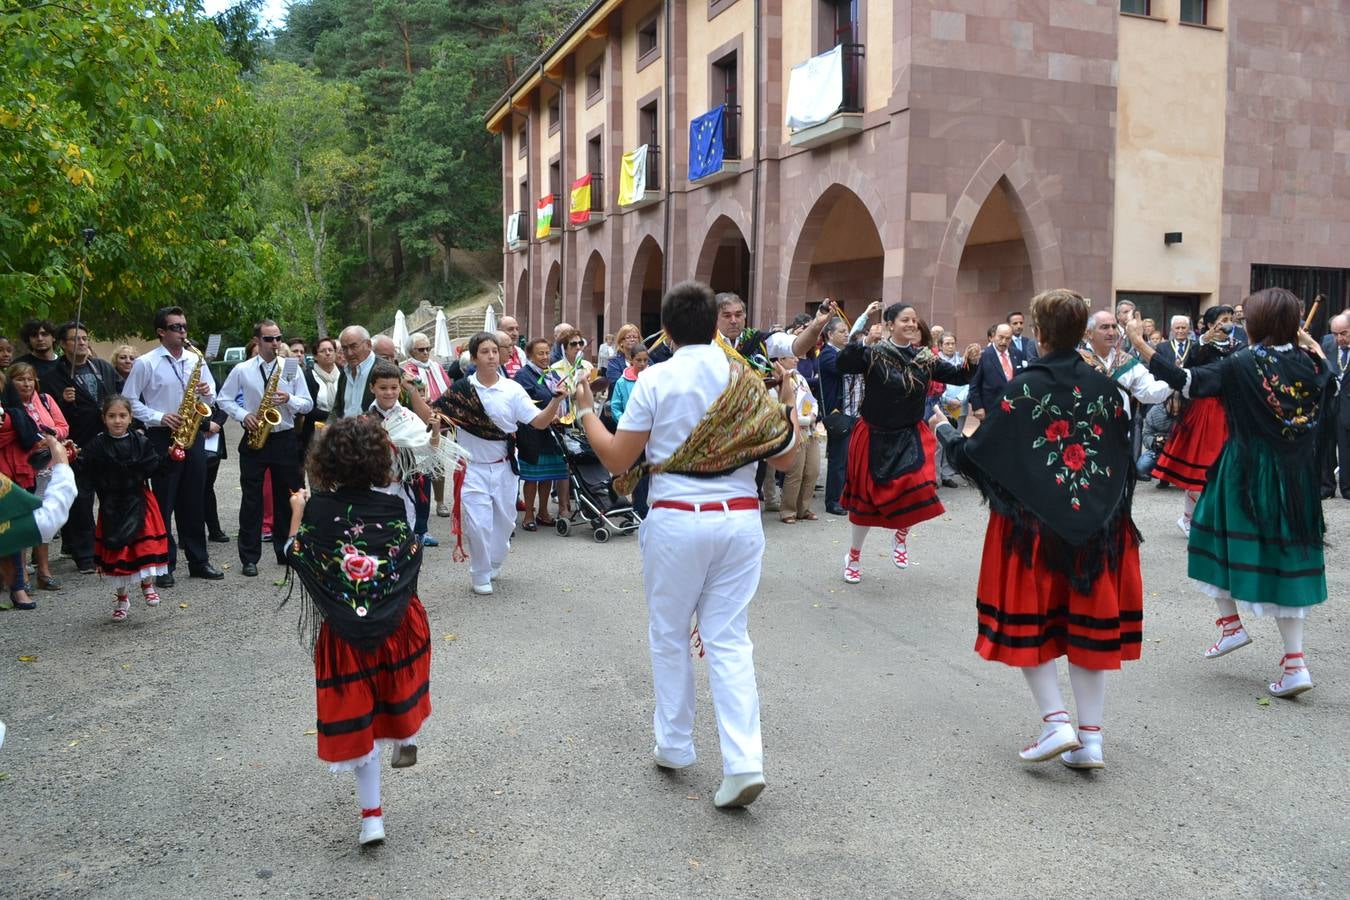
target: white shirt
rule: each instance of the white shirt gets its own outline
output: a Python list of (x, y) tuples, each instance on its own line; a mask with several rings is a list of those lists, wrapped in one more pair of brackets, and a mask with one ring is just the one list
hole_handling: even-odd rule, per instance
[[(190, 377), (199, 356), (185, 349), (176, 359), (162, 344), (136, 359), (121, 392), (131, 400), (133, 417), (149, 426), (160, 426), (164, 415), (178, 412)], [(199, 399), (211, 405), (216, 399), (215, 383), (209, 367), (203, 364), (200, 374), (200, 383), (208, 385), (208, 392)]]
[(282, 421), (272, 429), (276, 433), (294, 428), (294, 417), (309, 412), (314, 406), (299, 365), (291, 381), (287, 381), (284, 372), (285, 359), (275, 358), (271, 364), (265, 364), (259, 355), (234, 366), (221, 389), (217, 405), (235, 420), (242, 423), (248, 415), (256, 413), (262, 402), (263, 389), (274, 371), (274, 366), (283, 366), (283, 373), (278, 383), (278, 390), (291, 394), (288, 402), (276, 408)]
[[(1146, 365), (1140, 362), (1125, 371), (1111, 376), (1118, 386), (1127, 405), (1131, 395), (1142, 404), (1149, 405), (1164, 402), (1172, 392), (1172, 388), (1165, 383), (1156, 379), (1149, 373)], [(1108, 372), (1113, 371), (1115, 366), (1124, 364), (1126, 355), (1117, 348), (1113, 348), (1107, 358), (1097, 357), (1107, 368)]]
[(77, 495), (77, 487), (70, 465), (54, 465), (51, 470), (51, 479), (45, 490), (41, 507), (33, 511), (35, 523), (44, 543), (50, 542), (67, 521), (68, 515)]
[[(519, 424), (530, 422), (541, 413), (522, 386), (514, 381), (501, 376), (490, 386), (483, 385), (475, 374), (469, 376), (470, 382), (477, 392), (487, 415), (500, 430), (508, 434), (514, 434)], [(461, 429), (457, 430), (456, 442), (469, 451), (471, 461), (479, 463), (490, 463), (502, 460), (506, 455), (506, 442), (484, 440)]]
[[(646, 447), (646, 459), (654, 464), (666, 461), (689, 436), (728, 384), (731, 371), (725, 353), (715, 344), (681, 346), (667, 362), (648, 368), (636, 382), (618, 428), (626, 431), (651, 432)], [(658, 473), (652, 476), (648, 501), (673, 500), (688, 502), (714, 501), (757, 496), (756, 464), (747, 464), (728, 475), (712, 478), (699, 478), (686, 475)]]
[(355, 367), (355, 376), (351, 367), (347, 367), (343, 370), (348, 380), (346, 393), (344, 397), (344, 409), (339, 412), (341, 417), (354, 417), (363, 414), (362, 400), (368, 378), (376, 359), (375, 355), (372, 351), (365, 359)]

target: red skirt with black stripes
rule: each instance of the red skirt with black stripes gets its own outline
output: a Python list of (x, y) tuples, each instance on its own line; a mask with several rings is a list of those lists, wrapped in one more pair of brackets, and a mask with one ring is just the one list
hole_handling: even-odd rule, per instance
[(331, 764), (359, 759), (373, 751), (376, 740), (403, 740), (415, 736), (431, 711), (429, 687), (431, 645), (428, 618), (419, 598), (412, 597), (401, 623), (375, 652), (365, 654), (331, 632), (326, 623), (320, 629), (315, 648), (318, 756)]
[(974, 650), (984, 658), (1017, 667), (1032, 667), (1065, 655), (1071, 664), (1095, 670), (1119, 669), (1123, 661), (1139, 659), (1142, 651), (1143, 597), (1138, 542), (1130, 529), (1122, 529), (1123, 553), (1116, 571), (1103, 571), (1089, 594), (1078, 593), (1064, 576), (1038, 564), (1039, 539), (1032, 555), (1033, 564), (1027, 567), (1019, 554), (1009, 552), (1012, 525), (1004, 516), (990, 512), (977, 591), (978, 634)]
[(1201, 490), (1206, 486), (1209, 469), (1216, 463), (1228, 438), (1229, 432), (1225, 409), (1220, 398), (1204, 397), (1190, 402), (1159, 455), (1152, 473), (1154, 477), (1189, 490)]
[(895, 529), (907, 528), (943, 514), (946, 510), (938, 498), (936, 476), (936, 441), (930, 428), (922, 424), (918, 430), (924, 453), (924, 462), (918, 469), (885, 483), (878, 483), (873, 479), (869, 465), (871, 432), (866, 420), (859, 417), (851, 434), (846, 466), (845, 481), (840, 503), (849, 513), (849, 521), (857, 525)]
[(131, 542), (121, 548), (110, 548), (103, 543), (104, 526), (102, 513), (95, 526), (95, 555), (99, 572), (109, 578), (125, 581), (154, 576), (165, 572), (169, 561), (168, 548), (168, 535), (155, 497), (148, 486), (143, 486), (143, 518), (139, 533)]

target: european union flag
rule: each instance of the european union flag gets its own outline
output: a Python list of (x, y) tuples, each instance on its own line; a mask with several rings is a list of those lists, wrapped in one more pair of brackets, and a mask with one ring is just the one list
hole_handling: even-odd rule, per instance
[(689, 180), (694, 181), (720, 171), (723, 167), (724, 155), (723, 137), (725, 105), (718, 106), (690, 122)]

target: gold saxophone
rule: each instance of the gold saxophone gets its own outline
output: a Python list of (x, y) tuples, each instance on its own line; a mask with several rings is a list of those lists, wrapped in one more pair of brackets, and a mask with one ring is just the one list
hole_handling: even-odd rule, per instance
[(179, 462), (185, 458), (187, 449), (191, 447), (203, 422), (211, 416), (211, 408), (197, 396), (197, 390), (205, 355), (188, 341), (184, 341), (185, 348), (194, 352), (197, 356), (197, 361), (187, 382), (178, 412), (181, 421), (178, 427), (173, 431), (170, 452), (170, 457)]
[(273, 428), (281, 422), (280, 412), (276, 409), (273, 397), (277, 390), (283, 366), (281, 358), (274, 358), (274, 370), (264, 389), (262, 400), (255, 414), (258, 420), (257, 428), (248, 436), (247, 446), (253, 450), (259, 450), (264, 446)]

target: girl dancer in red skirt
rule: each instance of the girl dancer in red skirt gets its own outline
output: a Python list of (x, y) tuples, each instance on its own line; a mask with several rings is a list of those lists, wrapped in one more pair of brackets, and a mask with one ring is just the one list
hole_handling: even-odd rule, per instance
[[(1030, 305), (1042, 356), (1020, 372), (1005, 389), (999, 414), (991, 416), (971, 438), (962, 438), (939, 411), (931, 420), (952, 462), (977, 484), (991, 507), (977, 591), (978, 634), (974, 650), (986, 659), (1021, 668), (1045, 723), (1039, 737), (1018, 754), (1024, 762), (1040, 762), (1058, 757), (1071, 768), (1103, 768), (1102, 732), (1106, 672), (1140, 656), (1142, 637), (1142, 587), (1138, 552), (1139, 536), (1131, 518), (1132, 485), (1130, 419), (1116, 384), (1084, 361), (1075, 348), (1086, 328), (1087, 308), (1082, 296), (1065, 289), (1039, 294)], [(1055, 660), (1067, 655), (1080, 726), (1075, 731), (1061, 695)]]
[(138, 585), (148, 607), (156, 607), (161, 603), (153, 579), (168, 572), (168, 534), (148, 481), (164, 461), (144, 435), (130, 430), (133, 417), (128, 398), (115, 394), (105, 400), (101, 411), (105, 429), (80, 453), (75, 465), (93, 485), (101, 508), (95, 531), (95, 554), (98, 571), (116, 590), (112, 618), (116, 623), (126, 619), (130, 610), (129, 589)]
[(853, 533), (843, 572), (844, 581), (854, 585), (861, 580), (860, 550), (870, 527), (893, 529), (893, 562), (898, 569), (908, 567), (907, 535), (913, 525), (940, 515), (945, 511), (937, 495), (935, 464), (936, 443), (931, 431), (923, 425), (923, 411), (931, 380), (958, 385), (967, 384), (978, 362), (980, 347), (972, 343), (966, 350), (964, 367), (952, 366), (933, 353), (922, 339), (920, 321), (914, 308), (906, 303), (892, 303), (882, 314), (890, 335), (870, 347), (854, 339), (838, 353), (837, 370), (842, 374), (861, 374), (864, 378), (864, 395), (850, 441), (841, 504), (848, 511)]
[(394, 456), (381, 423), (365, 416), (341, 419), (325, 428), (311, 447), (307, 467), (315, 495), (293, 494), (288, 561), (307, 602), (302, 620), (302, 634), (312, 641), (316, 676), (318, 755), (335, 771), (354, 771), (361, 812), (360, 844), (381, 843), (385, 837), (380, 796), (380, 746), (394, 747), (393, 768), (416, 764), (416, 737), (429, 713), (430, 633), (426, 613), (415, 591), (422, 557), (401, 498), (377, 491), (390, 482)]
[[(1201, 397), (1190, 401), (1159, 456), (1152, 474), (1161, 480), (1177, 485), (1185, 491), (1182, 514), (1176, 524), (1189, 537), (1193, 510), (1207, 482), (1208, 471), (1217, 461), (1229, 436), (1228, 420), (1221, 399), (1216, 397)], [(1177, 365), (1188, 369), (1216, 363), (1240, 346), (1233, 338), (1233, 307), (1218, 304), (1204, 311), (1201, 322), (1205, 329), (1197, 345)]]

